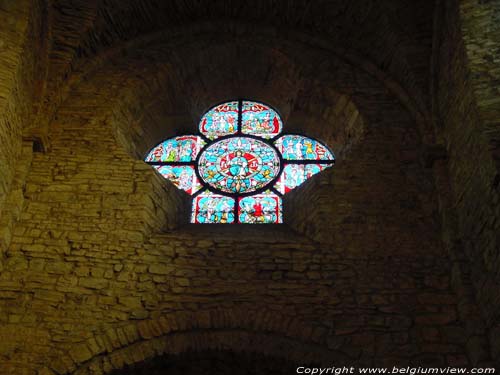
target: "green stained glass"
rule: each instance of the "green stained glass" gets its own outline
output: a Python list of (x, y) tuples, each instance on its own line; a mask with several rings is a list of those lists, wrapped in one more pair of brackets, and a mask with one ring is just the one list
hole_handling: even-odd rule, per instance
[(238, 102), (235, 101), (222, 104), (215, 107), (208, 111), (202, 118), (199, 125), (200, 132), (208, 138), (212, 140), (224, 136), (234, 134), (238, 131)]
[(242, 132), (245, 134), (249, 134), (265, 138), (272, 138), (278, 135), (282, 129), (282, 121), (278, 113), (268, 106), (263, 104), (249, 101), (243, 101), (242, 106)]
[(234, 200), (233, 198), (208, 192), (204, 192), (194, 198), (193, 203), (191, 223), (208, 224), (228, 224), (233, 223), (235, 219), (234, 214)]
[(152, 149), (144, 160), (157, 169), (160, 174), (180, 189), (193, 196), (191, 222), (198, 224), (227, 224), (234, 223), (257, 224), (274, 224), (283, 222), (282, 195), (286, 194), (314, 175), (333, 165), (336, 157), (325, 145), (318, 141), (301, 135), (283, 135), (277, 138), (282, 133), (283, 124), (279, 114), (266, 104), (246, 100), (223, 103), (212, 108), (203, 116), (199, 124), (200, 135), (191, 135), (179, 136), (164, 141)]
[(267, 144), (256, 139), (245, 137), (234, 137), (218, 141), (212, 144), (203, 151), (198, 162), (198, 170), (202, 180), (217, 190), (228, 193), (248, 193), (262, 188), (268, 184), (279, 175), (280, 165), (279, 157), (274, 148)]
[(285, 164), (283, 171), (278, 181), (276, 182), (275, 187), (280, 193), (285, 194), (289, 192), (300, 185), (308, 179), (325, 169), (333, 165), (333, 164), (314, 164)]
[(289, 160), (294, 160), (298, 161), (303, 160), (316, 160), (320, 161), (327, 160), (335, 160), (333, 153), (325, 146), (318, 141), (310, 138), (298, 135), (284, 135), (275, 141), (275, 145), (281, 153), (284, 159)]
[(239, 198), (238, 203), (239, 223), (258, 224), (267, 224), (271, 223), (273, 224), (282, 223), (282, 207), (281, 198), (275, 194), (266, 191), (265, 193), (252, 195), (247, 197)]
[(193, 166), (189, 165), (155, 165), (154, 167), (158, 170), (163, 177), (169, 180), (176, 186), (191, 195), (195, 194), (202, 187), (196, 174)]
[(159, 144), (151, 150), (145, 160), (147, 162), (190, 162), (195, 160), (200, 150), (206, 142), (200, 137), (187, 135), (188, 136), (180, 136), (169, 139)]

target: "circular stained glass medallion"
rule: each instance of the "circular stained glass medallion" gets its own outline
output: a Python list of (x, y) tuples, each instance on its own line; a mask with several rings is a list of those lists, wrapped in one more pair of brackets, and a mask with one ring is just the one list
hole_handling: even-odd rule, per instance
[(198, 163), (198, 171), (201, 179), (212, 187), (222, 192), (242, 194), (253, 192), (266, 186), (278, 177), (280, 170), (280, 159), (275, 149), (270, 145), (256, 139), (248, 137), (231, 137), (216, 142), (207, 147), (200, 155)]

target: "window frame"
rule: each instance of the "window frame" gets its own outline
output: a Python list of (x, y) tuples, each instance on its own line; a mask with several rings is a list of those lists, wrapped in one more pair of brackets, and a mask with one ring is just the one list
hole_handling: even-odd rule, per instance
[[(334, 166), (336, 162), (335, 153), (324, 143), (317, 139), (298, 132), (292, 133), (283, 133), (284, 125), (280, 112), (269, 104), (262, 102), (245, 98), (238, 99), (226, 100), (211, 106), (204, 111), (198, 122), (198, 134), (187, 134), (175, 135), (165, 139), (158, 143), (149, 150), (143, 160), (147, 158), (154, 149), (164, 142), (180, 137), (186, 136), (199, 137), (206, 143), (200, 149), (194, 160), (187, 162), (183, 162), (179, 161), (175, 162), (151, 162), (145, 161), (145, 163), (154, 166), (192, 166), (196, 177), (199, 181), (201, 188), (190, 196), (192, 199), (192, 206), (197, 196), (207, 191), (213, 194), (225, 196), (234, 199), (234, 206), (233, 211), (235, 220), (232, 224), (248, 224), (246, 223), (240, 223), (239, 218), (240, 213), (239, 204), (240, 199), (270, 192), (276, 195), (283, 205), (282, 198), (286, 193), (281, 193), (275, 186), (281, 177), (285, 168), (285, 164), (298, 164), (296, 165), (320, 164)], [(237, 137), (254, 139), (263, 143), (270, 147), (274, 150), (279, 161), (279, 171), (276, 176), (264, 186), (258, 189), (245, 193), (232, 193), (221, 191), (213, 187), (208, 183), (204, 181), (199, 172), (198, 165), (201, 155), (205, 152), (207, 148), (220, 141)], [(276, 112), (281, 122), (281, 128), (279, 133), (269, 139), (251, 134), (242, 133), (242, 110), (244, 101), (247, 101), (265, 106)], [(200, 125), (201, 121), (206, 114), (214, 108), (221, 105), (230, 102), (238, 102), (237, 129), (235, 133), (221, 136), (211, 139), (201, 132)], [(332, 155), (333, 159), (323, 160), (310, 160), (306, 159), (290, 160), (283, 157), (282, 153), (274, 143), (275, 141), (284, 136), (298, 136), (315, 141), (327, 150)], [(203, 223), (217, 225), (222, 223)], [(267, 224), (281, 224), (284, 220), (280, 223), (264, 223)], [(283, 218), (282, 207), (281, 208), (281, 217)], [(190, 217), (194, 213), (192, 208)]]

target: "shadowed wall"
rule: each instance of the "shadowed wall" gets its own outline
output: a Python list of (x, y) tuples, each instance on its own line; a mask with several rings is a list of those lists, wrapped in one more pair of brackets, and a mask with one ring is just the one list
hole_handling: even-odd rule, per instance
[[(248, 373), (271, 373), (303, 363), (355, 366), (498, 366), (499, 341), (498, 244), (498, 111), (498, 2), (414, 1), (318, 1), (308, 5), (290, 0), (244, 4), (222, 1), (38, 1), (0, 2), (0, 37), (0, 249), (0, 372), (7, 374), (123, 374), (160, 371), (234, 371), (236, 362)], [(198, 118), (212, 105), (238, 96), (270, 103), (283, 115), (285, 132), (300, 132), (324, 141), (338, 156), (337, 164), (286, 196), (284, 226), (189, 226), (190, 197), (163, 179), (141, 160), (149, 149), (164, 138), (197, 131)]]

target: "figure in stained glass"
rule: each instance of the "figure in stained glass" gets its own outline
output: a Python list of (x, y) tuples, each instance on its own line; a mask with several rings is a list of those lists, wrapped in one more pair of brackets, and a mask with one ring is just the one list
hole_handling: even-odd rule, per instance
[(192, 222), (197, 223), (234, 223), (234, 199), (226, 196), (218, 195), (209, 192), (207, 193), (203, 193), (193, 199), (193, 209)]
[(282, 222), (281, 207), (281, 198), (274, 194), (268, 192), (261, 194), (257, 194), (252, 196), (241, 198), (239, 200), (239, 222), (242, 223), (254, 224), (263, 223), (278, 223)]
[[(174, 185), (192, 195), (193, 199), (191, 222), (202, 224), (250, 223), (282, 223), (282, 201), (280, 196), (289, 192), (317, 173), (333, 165), (335, 161), (333, 153), (324, 145), (314, 139), (299, 135), (284, 135), (272, 142), (281, 132), (283, 124), (277, 112), (265, 104), (245, 100), (227, 102), (212, 108), (203, 116), (199, 124), (200, 132), (206, 137), (189, 135), (175, 137), (164, 141), (151, 150), (145, 160), (152, 165), (167, 179), (171, 181)], [(210, 139), (209, 145), (205, 143), (206, 138)], [(237, 127), (241, 123), (241, 132)]]
[(279, 157), (274, 149), (270, 146), (256, 139), (244, 137), (235, 137), (216, 142), (210, 146), (201, 154), (198, 167), (202, 180), (217, 189), (229, 193), (244, 193), (254, 191), (263, 187), (276, 178), (279, 173), (280, 165)]
[(310, 178), (314, 175), (329, 167), (334, 164), (295, 164), (286, 164), (281, 175), (279, 179), (276, 183), (274, 187), (278, 191), (282, 194), (285, 194), (297, 187)]
[(188, 194), (192, 195), (196, 193), (202, 187), (195, 173), (193, 166), (187, 165), (156, 165), (154, 166), (162, 176), (172, 182), (176, 186), (180, 189), (185, 190)]
[(264, 104), (248, 101), (243, 101), (242, 106), (242, 132), (246, 134), (250, 134), (262, 137), (263, 138), (273, 138), (281, 132), (282, 126), (282, 122), (277, 112)]
[(236, 133), (238, 126), (238, 102), (230, 102), (219, 105), (208, 111), (202, 118), (200, 122), (200, 132), (212, 140), (219, 137)]
[(161, 143), (150, 152), (146, 158), (146, 162), (191, 162), (195, 160), (200, 150), (205, 143), (199, 136), (179, 136), (167, 140)]
[(333, 155), (326, 147), (316, 140), (306, 137), (298, 135), (284, 135), (275, 141), (275, 145), (282, 154), (284, 159), (289, 160), (333, 160), (335, 159)]

